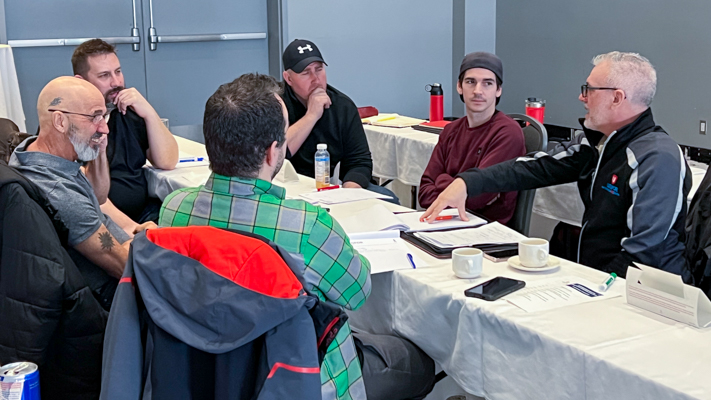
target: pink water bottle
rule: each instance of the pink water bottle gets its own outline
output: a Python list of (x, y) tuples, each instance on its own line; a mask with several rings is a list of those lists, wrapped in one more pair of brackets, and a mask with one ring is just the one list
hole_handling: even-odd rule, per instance
[(525, 114), (537, 120), (541, 123), (544, 123), (545, 109), (546, 100), (531, 97), (526, 100), (525, 109)]
[(442, 121), (444, 117), (443, 114), (443, 91), (441, 85), (438, 83), (434, 83), (425, 87), (426, 91), (430, 92), (430, 105), (429, 118), (430, 122), (438, 121)]

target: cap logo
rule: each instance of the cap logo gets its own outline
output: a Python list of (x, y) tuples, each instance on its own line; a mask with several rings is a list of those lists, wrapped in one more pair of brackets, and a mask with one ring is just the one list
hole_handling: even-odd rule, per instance
[(613, 185), (617, 182), (618, 178), (616, 174), (613, 174), (612, 177), (611, 182)]
[(304, 54), (304, 51), (307, 50), (311, 52), (313, 50), (310, 45), (309, 43), (308, 45), (307, 45), (303, 47), (299, 46), (298, 49), (300, 54)]

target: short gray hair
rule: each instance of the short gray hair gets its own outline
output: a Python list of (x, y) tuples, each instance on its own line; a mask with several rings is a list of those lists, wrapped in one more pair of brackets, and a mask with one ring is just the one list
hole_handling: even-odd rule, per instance
[(601, 54), (593, 58), (592, 63), (596, 66), (604, 62), (609, 62), (610, 67), (607, 84), (612, 87), (620, 88), (625, 91), (627, 97), (630, 101), (641, 105), (648, 106), (651, 104), (656, 92), (656, 85), (657, 81), (656, 72), (649, 60), (637, 53), (614, 51), (605, 54)]

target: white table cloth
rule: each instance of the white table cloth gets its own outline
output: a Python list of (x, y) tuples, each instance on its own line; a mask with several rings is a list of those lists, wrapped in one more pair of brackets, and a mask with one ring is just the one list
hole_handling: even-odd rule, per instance
[[(530, 282), (559, 274), (571, 274), (584, 277), (594, 282), (602, 281), (606, 274), (564, 260), (560, 270), (549, 273), (527, 273), (515, 271), (504, 263), (495, 264), (485, 260), (483, 277), (470, 280), (457, 279), (454, 275), (448, 262), (435, 267), (393, 273), (391, 317), (393, 331), (413, 341), (438, 362), (447, 373), (467, 392), (490, 399), (670, 399), (711, 398), (711, 329), (696, 329), (627, 305), (623, 297), (528, 314), (503, 300), (489, 302), (465, 298), (463, 290), (495, 276), (505, 276)], [(610, 290), (623, 291), (625, 280), (619, 279)]]
[(18, 127), (21, 132), (26, 132), (25, 113), (24, 115), (17, 75), (11, 46), (5, 45), (0, 45), (0, 117), (12, 120)]
[(410, 128), (393, 128), (364, 125), (364, 128), (373, 160), (373, 176), (389, 179), (397, 179), (409, 186), (419, 186), (420, 181), (434, 148), (438, 141), (439, 135), (420, 131)]
[[(450, 260), (437, 260), (411, 246), (412, 251), (430, 265), (413, 270), (401, 270), (372, 276), (373, 292), (361, 310), (350, 312), (352, 327), (378, 333), (397, 333), (411, 340), (431, 356), (466, 392), (489, 399), (674, 399), (711, 398), (711, 329), (696, 329), (628, 305), (622, 297), (529, 314), (503, 300), (489, 302), (464, 297), (463, 290), (496, 276), (505, 276), (530, 282), (558, 275), (574, 275), (596, 282), (603, 280), (607, 274), (564, 260), (558, 270), (539, 273), (520, 272), (503, 263), (493, 263), (485, 259), (482, 277), (474, 279), (459, 279), (452, 273)], [(152, 184), (180, 186), (184, 181), (193, 183), (210, 173), (205, 166), (171, 171), (149, 170)], [(352, 215), (377, 201), (394, 211), (402, 211), (406, 208), (376, 200), (333, 205), (330, 212), (336, 219)], [(299, 182), (282, 185), (290, 196), (314, 189), (312, 178), (301, 177)], [(189, 146), (198, 146), (191, 154), (198, 155), (201, 145), (178, 139), (181, 151), (190, 153)], [(619, 278), (609, 290), (624, 293), (624, 280)], [(181, 180), (189, 169), (195, 169)]]

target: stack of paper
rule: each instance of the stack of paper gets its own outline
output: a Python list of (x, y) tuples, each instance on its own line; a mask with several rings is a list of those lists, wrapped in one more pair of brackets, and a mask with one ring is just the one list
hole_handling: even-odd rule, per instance
[(443, 232), (420, 232), (413, 234), (418, 238), (440, 248), (454, 248), (475, 246), (485, 244), (489, 245), (492, 244), (517, 243), (522, 240), (527, 238), (525, 236), (497, 222), (493, 222), (476, 228), (454, 230)]
[(351, 243), (356, 250), (368, 259), (371, 265), (371, 274), (375, 274), (385, 272), (402, 269), (410, 269), (425, 266), (424, 261), (410, 253), (403, 240), (399, 238), (398, 231), (389, 231), (387, 232), (379, 232), (375, 234), (356, 234), (350, 235)]
[(412, 232), (471, 227), (486, 224), (486, 221), (472, 214), (468, 213), (469, 221), (465, 221), (459, 220), (457, 209), (451, 209), (443, 211), (440, 216), (453, 216), (453, 219), (437, 221), (432, 223), (420, 222), (419, 219), (424, 212), (415, 212), (398, 214), (394, 214), (381, 204), (377, 204), (359, 212), (347, 218), (339, 219), (339, 222), (347, 233), (371, 232), (389, 230), (399, 230)]
[(425, 121), (425, 120), (410, 117), (402, 116), (393, 113), (391, 114), (379, 114), (376, 116), (361, 119), (364, 124), (369, 124), (377, 126), (392, 127), (397, 127), (397, 128), (414, 126), (419, 124)]
[(325, 204), (323, 205), (351, 202), (370, 199), (388, 199), (392, 197), (377, 193), (360, 188), (340, 188), (338, 189), (333, 189), (300, 194), (301, 197), (311, 204)]

